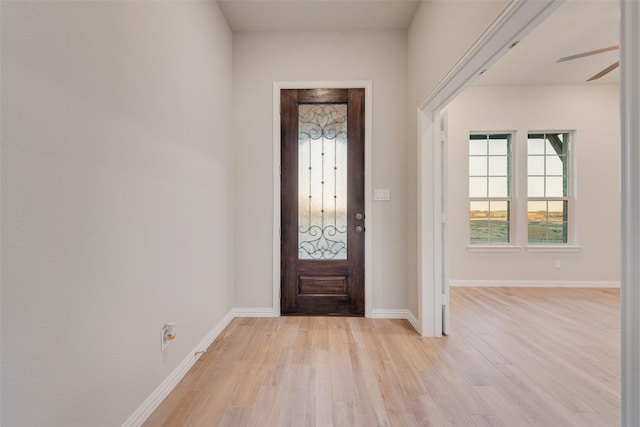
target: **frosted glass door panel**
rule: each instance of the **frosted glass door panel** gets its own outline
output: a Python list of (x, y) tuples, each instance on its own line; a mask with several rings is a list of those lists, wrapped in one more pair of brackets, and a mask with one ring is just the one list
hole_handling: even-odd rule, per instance
[(347, 104), (299, 104), (298, 188), (298, 259), (346, 259), (347, 253)]

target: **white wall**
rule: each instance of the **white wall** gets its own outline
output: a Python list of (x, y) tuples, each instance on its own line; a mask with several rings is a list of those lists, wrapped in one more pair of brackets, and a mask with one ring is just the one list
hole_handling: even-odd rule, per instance
[[(3, 426), (120, 426), (233, 306), (233, 146), (231, 142), (232, 66), (232, 35), (215, 2), (2, 2), (2, 165), (2, 421)], [(160, 327), (167, 321), (176, 321), (178, 337), (165, 355), (160, 352)]]
[(506, 6), (508, 0), (461, 0), (457, 1), (423, 1), (419, 6), (408, 30), (408, 78), (406, 158), (406, 212), (404, 221), (406, 225), (406, 250), (407, 298), (408, 308), (414, 315), (418, 315), (417, 260), (417, 130), (417, 109), (438, 83)]
[[(449, 117), (449, 242), (450, 278), (454, 283), (466, 280), (542, 281), (603, 282), (615, 283), (620, 281), (620, 189), (619, 176), (620, 150), (618, 85), (595, 85), (565, 86), (489, 87), (472, 87), (467, 89), (446, 107)], [(526, 250), (526, 135), (529, 130), (575, 130), (574, 150), (577, 193), (574, 216), (577, 228), (577, 244), (582, 247), (578, 253), (550, 253), (530, 252)], [(481, 253), (468, 251), (469, 240), (468, 209), (468, 136), (470, 131), (493, 131), (514, 130), (516, 134), (513, 148), (518, 162), (515, 166), (516, 195), (514, 199), (517, 210), (516, 223), (521, 251), (513, 253)], [(555, 268), (555, 260), (560, 260), (560, 268)]]
[(367, 238), (373, 239), (373, 286), (372, 305), (374, 309), (406, 309), (404, 250), (405, 231), (404, 224), (405, 198), (405, 153), (406, 57), (406, 31), (365, 32), (234, 33), (234, 77), (236, 168), (236, 232), (235, 307), (252, 308), (272, 307), (273, 247), (272, 237), (273, 211), (273, 183), (272, 99), (273, 81), (373, 80), (373, 187), (391, 189), (391, 202), (373, 202), (373, 224), (367, 231)]

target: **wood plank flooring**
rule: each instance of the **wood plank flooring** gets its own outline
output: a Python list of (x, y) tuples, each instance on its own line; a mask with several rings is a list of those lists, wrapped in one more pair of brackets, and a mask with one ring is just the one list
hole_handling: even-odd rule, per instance
[(604, 427), (620, 425), (620, 328), (619, 291), (615, 289), (507, 288), (452, 288), (451, 293), (452, 325), (450, 337), (422, 339), (405, 320), (323, 317), (236, 318), (231, 323), (148, 420), (144, 426), (403, 426)]

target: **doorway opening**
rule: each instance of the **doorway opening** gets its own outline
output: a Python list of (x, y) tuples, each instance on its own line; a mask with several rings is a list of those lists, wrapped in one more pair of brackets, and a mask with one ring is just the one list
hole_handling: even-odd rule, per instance
[[(419, 219), (421, 228), (419, 264), (422, 268), (419, 279), (419, 298), (421, 333), (425, 336), (438, 336), (442, 334), (442, 304), (446, 290), (442, 276), (430, 274), (428, 267), (437, 262), (441, 263), (442, 242), (433, 243), (434, 230), (440, 230), (442, 206), (436, 197), (439, 190), (433, 187), (433, 179), (427, 175), (432, 172), (442, 180), (430, 154), (435, 150), (434, 143), (439, 137), (438, 131), (434, 125), (443, 106), (508, 49), (509, 45), (517, 41), (560, 5), (562, 1), (543, 2), (523, 2), (530, 7), (539, 7), (537, 12), (530, 9), (527, 20), (520, 25), (514, 25), (498, 46), (490, 47), (506, 22), (512, 23), (510, 15), (514, 15), (513, 10), (506, 10), (497, 20), (500, 24), (489, 29), (427, 98), (418, 111), (421, 155), (419, 159), (420, 185)], [(637, 219), (639, 215), (637, 162), (640, 155), (637, 148), (638, 136), (640, 129), (637, 124), (639, 88), (637, 74), (639, 61), (637, 29), (640, 18), (640, 6), (635, 2), (621, 1), (621, 89), (621, 120), (622, 160), (621, 171), (622, 193), (622, 263), (621, 286), (622, 326), (622, 425), (638, 425), (640, 421), (640, 409), (633, 403), (637, 401), (640, 381), (637, 364), (640, 346), (637, 331), (640, 324), (638, 315), (639, 289), (636, 285), (640, 276), (640, 267), (637, 263), (640, 232)], [(508, 8), (515, 5), (513, 1)]]
[(502, 13), (482, 35), (435, 88), (418, 109), (418, 238), (420, 243), (418, 249), (419, 310), (420, 332), (423, 336), (440, 336), (447, 333), (449, 326), (448, 303), (448, 268), (445, 253), (447, 237), (445, 203), (447, 185), (444, 173), (444, 161), (446, 134), (446, 126), (441, 113), (444, 107), (489, 67), (513, 47), (528, 33), (559, 7), (562, 1), (547, 1), (510, 2)]

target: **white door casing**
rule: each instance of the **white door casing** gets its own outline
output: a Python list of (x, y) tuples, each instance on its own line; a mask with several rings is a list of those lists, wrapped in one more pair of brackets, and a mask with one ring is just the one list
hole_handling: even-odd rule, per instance
[(442, 253), (442, 268), (441, 272), (442, 276), (441, 290), (442, 298), (442, 333), (447, 336), (450, 330), (449, 277), (448, 252), (448, 205), (447, 201), (448, 189), (448, 117), (446, 112), (440, 112), (440, 119), (441, 171), (442, 177), (440, 185), (441, 191), (441, 198), (442, 214), (440, 230)]

